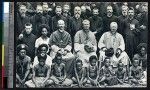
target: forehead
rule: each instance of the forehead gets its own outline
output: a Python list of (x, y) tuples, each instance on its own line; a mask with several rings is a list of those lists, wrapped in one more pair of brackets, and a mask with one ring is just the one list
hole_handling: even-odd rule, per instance
[(80, 7), (76, 7), (73, 9), (77, 10), (81, 10), (81, 8)]
[(42, 7), (43, 6), (39, 5), (38, 4), (37, 9), (42, 9)]
[(59, 20), (58, 23), (59, 24), (64, 24), (64, 21), (63, 20)]
[(64, 8), (69, 8), (69, 5), (65, 4), (67, 5), (64, 5)]
[(112, 9), (112, 6), (107, 6), (107, 9)]
[(133, 12), (135, 11), (130, 9), (128, 12)]
[(115, 22), (113, 22), (109, 25), (112, 26), (117, 26), (117, 23)]
[(84, 20), (83, 23), (84, 24), (88, 24), (91, 23), (87, 20)]
[(20, 9), (25, 9), (27, 7), (24, 5), (20, 5)]
[(100, 10), (96, 9), (93, 9), (93, 12), (98, 12)]
[(48, 7), (48, 5), (46, 4), (44, 4), (43, 7)]
[(44, 47), (41, 47), (41, 50), (46, 49), (46, 46), (42, 46)]
[(57, 7), (56, 10), (59, 11), (63, 9), (61, 7)]
[(31, 28), (33, 26), (29, 25), (31, 26), (24, 26), (27, 28)]
[(126, 6), (122, 6), (122, 10), (127, 10), (129, 8)]

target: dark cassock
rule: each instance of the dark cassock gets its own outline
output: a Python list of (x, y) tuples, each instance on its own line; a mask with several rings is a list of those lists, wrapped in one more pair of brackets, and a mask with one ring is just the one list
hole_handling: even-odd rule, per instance
[(129, 18), (125, 21), (127, 28), (126, 26), (125, 33), (125, 40), (124, 38), (125, 41), (126, 51), (130, 58), (134, 58), (133, 57), (137, 50), (136, 48), (139, 44), (139, 21), (133, 18), (134, 19), (129, 19)]
[(18, 39), (17, 44), (26, 44), (28, 47), (27, 51), (27, 55), (31, 57), (31, 61), (32, 63), (35, 56), (35, 42), (37, 38), (34, 34), (30, 33), (32, 34), (26, 34), (25, 32), (21, 33), (23, 34), (23, 38), (21, 39), (22, 40)]
[(51, 27), (53, 32), (57, 30), (58, 29), (57, 26), (58, 20), (64, 20), (65, 22), (65, 26), (67, 27), (66, 19), (63, 15), (57, 16), (57, 15), (53, 17), (52, 18), (52, 27)]
[(110, 31), (110, 23), (113, 22), (117, 22), (118, 24), (118, 20), (117, 16), (113, 15), (111, 17), (107, 17), (107, 15), (105, 15), (103, 19), (103, 28), (104, 32)]
[(82, 18), (78, 18), (78, 19), (73, 16), (71, 19), (71, 23), (72, 21), (71, 25), (71, 29), (72, 35), (71, 33), (72, 39), (73, 39), (77, 31), (81, 30), (82, 28), (82, 23), (83, 19)]
[(67, 52), (67, 54), (66, 55), (62, 55), (63, 63), (64, 61), (67, 73), (67, 76), (70, 74), (73, 68), (74, 55), (73, 55), (71, 51), (72, 47), (72, 43), (70, 34), (66, 31), (61, 32), (58, 30), (57, 30), (53, 32), (50, 37), (49, 45), (51, 46), (51, 50), (50, 55), (52, 58), (53, 59), (54, 59), (57, 52), (61, 50), (63, 52), (65, 49)]
[(17, 13), (17, 19), (16, 26), (17, 26), (16, 30), (17, 28), (16, 33), (17, 38), (19, 35), (20, 34), (22, 33), (25, 27), (25, 24), (30, 22), (30, 18), (27, 16), (23, 17), (19, 14), (21, 13)]
[(35, 14), (35, 15), (31, 17), (30, 22), (32, 23), (32, 27), (33, 27), (32, 33), (38, 37), (40, 36), (39, 29), (40, 25), (42, 24), (46, 24), (46, 18), (41, 14)]
[(71, 18), (73, 18), (69, 15), (71, 14), (66, 14), (68, 15), (63, 15), (66, 19), (67, 26), (66, 24), (67, 28), (66, 26), (66, 30), (69, 34), (73, 33), (71, 31), (71, 21), (72, 23)]
[(125, 35), (125, 30), (127, 26), (126, 26), (125, 22), (127, 18), (126, 16), (120, 15), (118, 18), (118, 23), (119, 21), (118, 25), (119, 23), (118, 32), (119, 33), (123, 36), (124, 39)]
[(93, 32), (98, 32), (95, 34), (96, 38), (97, 42), (98, 41), (103, 33), (103, 21), (101, 17), (97, 16), (93, 16), (89, 18), (90, 24), (90, 30)]
[[(139, 28), (140, 30), (140, 43), (147, 43), (148, 41), (148, 13), (146, 12), (142, 12), (144, 13), (140, 13), (137, 17), (137, 18), (140, 23), (139, 23), (141, 28)], [(141, 27), (146, 27), (144, 28)]]
[(49, 37), (52, 32), (53, 32), (51, 27), (52, 25), (52, 18), (48, 13), (44, 13), (43, 15), (46, 19), (46, 25), (50, 26), (49, 27), (48, 35)]

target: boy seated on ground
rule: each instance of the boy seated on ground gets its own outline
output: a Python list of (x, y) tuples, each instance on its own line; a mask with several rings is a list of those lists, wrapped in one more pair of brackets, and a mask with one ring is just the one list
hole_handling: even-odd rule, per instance
[(72, 82), (70, 79), (66, 78), (66, 74), (65, 65), (66, 64), (62, 63), (62, 55), (59, 53), (57, 53), (54, 59), (54, 63), (52, 65), (52, 70), (51, 68), (52, 74), (51, 79), (52, 79), (56, 86), (56, 87), (59, 86), (57, 87), (62, 86), (70, 86)]
[(86, 69), (87, 68), (83, 67), (82, 59), (81, 61), (78, 57), (74, 66), (74, 69), (72, 79), (73, 82), (72, 87), (81, 87), (79, 88), (84, 87), (85, 87), (85, 83), (86, 85), (87, 79)]
[(45, 61), (47, 57), (46, 53), (45, 55), (41, 54), (40, 55), (39, 53), (38, 58), (39, 63), (33, 67), (33, 76), (32, 80), (30, 80), (25, 83), (27, 87), (31, 87), (34, 88), (32, 87), (41, 88), (50, 86), (54, 83), (53, 82), (49, 77), (50, 77), (50, 66), (46, 64), (45, 65)]
[(100, 70), (100, 72), (99, 83), (102, 84), (110, 86), (118, 84), (117, 83), (117, 78), (115, 77), (115, 73), (112, 68), (110, 64), (111, 62), (109, 57), (106, 57), (104, 60), (104, 65)]
[(124, 64), (121, 62), (119, 62), (117, 67), (118, 67), (117, 71), (115, 73), (119, 84), (124, 84), (126, 77), (126, 71), (124, 67)]
[(23, 89), (25, 82), (25, 81), (29, 79), (30, 68), (31, 62), (31, 58), (30, 57), (26, 55), (27, 47), (28, 46), (24, 44), (20, 44), (17, 46), (17, 50), (16, 65), (16, 87), (22, 87)]
[(141, 66), (139, 66), (139, 59), (137, 58), (133, 58), (133, 64), (130, 68), (129, 79), (129, 83), (133, 85), (141, 85), (145, 84), (143, 80), (144, 78), (144, 74)]
[(89, 59), (89, 63), (90, 63), (89, 67), (87, 69), (87, 79), (88, 77), (87, 84), (90, 86), (94, 86), (98, 87), (99, 85), (98, 81), (99, 75), (98, 61), (96, 56), (94, 55), (92, 55)]

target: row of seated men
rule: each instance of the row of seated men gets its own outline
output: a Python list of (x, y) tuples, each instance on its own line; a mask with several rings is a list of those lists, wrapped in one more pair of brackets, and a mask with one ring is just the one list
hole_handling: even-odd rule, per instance
[[(125, 44), (123, 36), (117, 32), (118, 28), (117, 22), (111, 22), (109, 27), (110, 31), (103, 33), (97, 45), (97, 43), (96, 38), (94, 34), (90, 29), (90, 21), (86, 19), (82, 21), (83, 29), (77, 32), (74, 37), (74, 41), (72, 42), (71, 36), (65, 29), (65, 20), (58, 20), (57, 25), (58, 29), (51, 34), (49, 38), (47, 35), (48, 31), (46, 25), (41, 25), (41, 30), (40, 28), (41, 35), (37, 40), (36, 37), (32, 32), (32, 24), (30, 23), (25, 24), (25, 31), (19, 35), (18, 42), (17, 40), (18, 47), (25, 47), (27, 44), (28, 49), (18, 50), (17, 48), (17, 53), (16, 62), (17, 60), (16, 68), (17, 70), (16, 75), (19, 86), (32, 87), (38, 87), (53, 86), (51, 85), (58, 86), (74, 86), (83, 87), (87, 84), (92, 85), (99, 87), (102, 85), (113, 85), (118, 84), (118, 82), (122, 84), (126, 83), (131, 85), (136, 84), (141, 85), (146, 84), (147, 60), (146, 43), (142, 43), (138, 44), (139, 52), (132, 57), (131, 59), (125, 51)], [(96, 53), (98, 45), (99, 50), (99, 57)], [(123, 74), (127, 77), (125, 79), (121, 78)], [(31, 78), (27, 80), (28, 75), (32, 75)], [(120, 65), (122, 67), (121, 71), (119, 70)], [(74, 48), (72, 48), (72, 44), (74, 44)], [(25, 43), (26, 45), (21, 46)], [(96, 61), (93, 61), (93, 57), (94, 59)], [(73, 52), (70, 50), (73, 49)], [(28, 47), (32, 46), (32, 48)], [(118, 69), (120, 72), (118, 73)], [(74, 74), (72, 73), (77, 72)]]
[[(134, 5), (129, 5), (129, 1), (128, 3), (115, 3), (111, 4), (107, 3), (99, 4), (96, 6), (92, 4), (92, 5), (88, 7), (84, 5), (77, 5), (79, 6), (74, 5), (74, 7), (70, 6), (70, 4), (68, 4), (60, 3), (64, 5), (61, 7), (62, 6), (56, 4), (54, 8), (49, 8), (54, 5), (48, 4), (49, 3), (37, 4), (33, 3), (35, 4), (30, 3), (32, 7), (33, 4), (35, 10), (34, 14), (32, 14), (28, 15), (30, 10), (29, 5), (22, 3), (23, 4), (18, 4), (18, 10), (16, 26), (17, 26), (16, 30), (16, 34), (17, 38), (23, 35), (19, 35), (24, 31), (25, 27), (24, 27), (27, 22), (30, 22), (32, 25), (32, 32), (38, 39), (41, 35), (40, 36), (41, 32), (40, 33), (41, 28), (41, 24), (45, 24), (49, 27), (47, 27), (48, 33), (48, 38), (54, 32), (58, 30), (57, 23), (60, 19), (64, 20), (65, 24), (65, 30), (69, 33), (71, 37), (71, 40), (74, 44), (74, 40), (75, 35), (78, 31), (83, 29), (83, 27), (82, 23), (84, 19), (88, 19), (90, 22), (90, 28), (88, 29), (94, 33), (97, 43), (101, 37), (105, 32), (110, 31), (110, 23), (113, 22), (117, 22), (118, 26), (118, 33), (119, 33), (123, 36), (126, 48), (125, 50), (130, 58), (133, 58), (134, 54), (138, 52), (137, 51), (136, 47), (141, 43), (147, 43), (148, 25), (148, 4), (146, 3), (142, 3)], [(29, 54), (32, 56), (29, 56), (33, 59), (35, 55), (33, 55), (35, 50), (31, 50), (35, 47), (34, 45), (35, 41), (34, 37), (32, 40), (28, 37), (29, 40), (25, 40), (26, 44), (29, 46), (30, 50)], [(116, 14), (117, 10), (116, 9), (116, 5), (121, 13)], [(50, 11), (52, 11), (49, 9), (54, 9), (52, 10), (54, 14), (55, 15), (51, 15)], [(75, 48), (73, 43), (72, 48)], [(88, 15), (88, 13), (89, 12), (92, 14)], [(103, 9), (103, 14), (99, 15), (101, 14)], [(100, 4), (101, 8), (98, 7)], [(99, 47), (97, 51), (99, 52)], [(72, 13), (72, 15), (69, 14)]]

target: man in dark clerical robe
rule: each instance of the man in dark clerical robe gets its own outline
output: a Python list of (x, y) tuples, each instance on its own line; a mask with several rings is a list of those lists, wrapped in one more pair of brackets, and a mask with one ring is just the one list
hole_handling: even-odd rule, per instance
[(117, 16), (113, 15), (113, 10), (112, 6), (108, 5), (107, 8), (107, 13), (105, 17), (104, 15), (103, 22), (103, 26), (104, 32), (110, 31), (110, 28), (109, 27), (111, 22), (117, 22), (118, 24), (118, 20)]
[(134, 18), (134, 10), (131, 6), (131, 8), (129, 8), (128, 13), (129, 17), (128, 18), (125, 22), (126, 24), (125, 37), (126, 51), (131, 59), (132, 57), (133, 59), (133, 56), (136, 52), (137, 51), (136, 48), (139, 43), (139, 21)]
[(147, 2), (143, 4), (142, 5), (142, 12), (139, 14), (138, 14), (137, 18), (140, 23), (139, 22), (140, 26), (140, 43), (147, 43), (148, 41), (148, 3)]
[(125, 20), (129, 17), (127, 16), (128, 14), (128, 6), (122, 5), (121, 7), (122, 13), (119, 17), (118, 15), (119, 22), (118, 25), (119, 23), (118, 32), (119, 33), (124, 37), (125, 35), (124, 36), (125, 32), (124, 32), (126, 27)]
[(100, 11), (96, 8), (95, 8), (91, 11), (93, 11), (93, 16), (89, 18), (90, 24), (90, 30), (95, 34), (96, 38), (97, 42), (103, 33), (103, 23), (102, 18), (98, 16), (99, 12)]
[(74, 60), (74, 56), (71, 52), (72, 47), (72, 43), (70, 34), (66, 31), (65, 30), (65, 22), (63, 20), (59, 20), (58, 23), (58, 29), (52, 33), (50, 37), (49, 44), (51, 48), (50, 56), (51, 56), (53, 60), (55, 56), (57, 53), (60, 53), (62, 56), (63, 61), (66, 65), (65, 64), (66, 70), (69, 76), (70, 71), (71, 72), (73, 68), (72, 66), (74, 65), (72, 65)]
[(78, 31), (82, 29), (82, 23), (83, 19), (79, 16), (81, 16), (81, 8), (78, 6), (77, 5), (74, 9), (74, 15), (71, 20), (72, 24), (71, 22), (71, 31), (72, 35), (71, 33), (72, 38), (74, 38), (74, 36), (76, 33)]
[(16, 33), (17, 38), (19, 35), (20, 33), (21, 35), (21, 33), (24, 29), (24, 25), (29, 22), (30, 22), (30, 18), (26, 15), (27, 9), (26, 5), (24, 4), (20, 4), (19, 7), (19, 12), (17, 14), (17, 19), (16, 26), (17, 26), (16, 30), (17, 28)]
[(63, 20), (64, 21), (66, 26), (64, 27), (67, 27), (66, 20), (66, 19), (62, 14), (62, 7), (60, 6), (56, 6), (55, 11), (56, 15), (53, 17), (52, 18), (52, 28), (53, 32), (57, 30), (58, 28), (57, 29), (57, 24), (59, 20)]
[(97, 48), (97, 44), (96, 39), (94, 33), (90, 31), (90, 21), (86, 19), (82, 22), (83, 28), (83, 29), (78, 31), (75, 35), (74, 40), (74, 50), (76, 57), (77, 57), (82, 60), (83, 64), (83, 67), (88, 67), (89, 65), (89, 58), (90, 56), (94, 55), (98, 56), (96, 54)]
[(30, 18), (32, 19), (30, 20), (33, 26), (33, 28), (32, 33), (38, 37), (40, 36), (39, 33), (39, 26), (42, 24), (46, 24), (46, 19), (43, 15), (43, 9), (41, 5), (37, 5), (36, 10), (36, 14)]
[(35, 42), (37, 38), (32, 32), (32, 24), (31, 23), (27, 23), (26, 25), (25, 23), (25, 28), (24, 32), (21, 33), (18, 38), (17, 43), (18, 44), (26, 44), (28, 46), (27, 53), (28, 56), (31, 57), (31, 61), (32, 63), (35, 56)]
[(45, 2), (43, 5), (43, 15), (46, 19), (46, 23), (50, 28), (48, 32), (48, 35), (49, 37), (52, 32), (51, 25), (51, 21), (52, 17), (48, 14), (49, 10), (48, 11), (49, 6), (48, 8), (48, 3)]
[(69, 34), (73, 33), (71, 31), (71, 16), (69, 10), (70, 12), (70, 6), (68, 4), (64, 4), (63, 7), (63, 11), (62, 15), (66, 18), (67, 28), (66, 26), (66, 30)]

